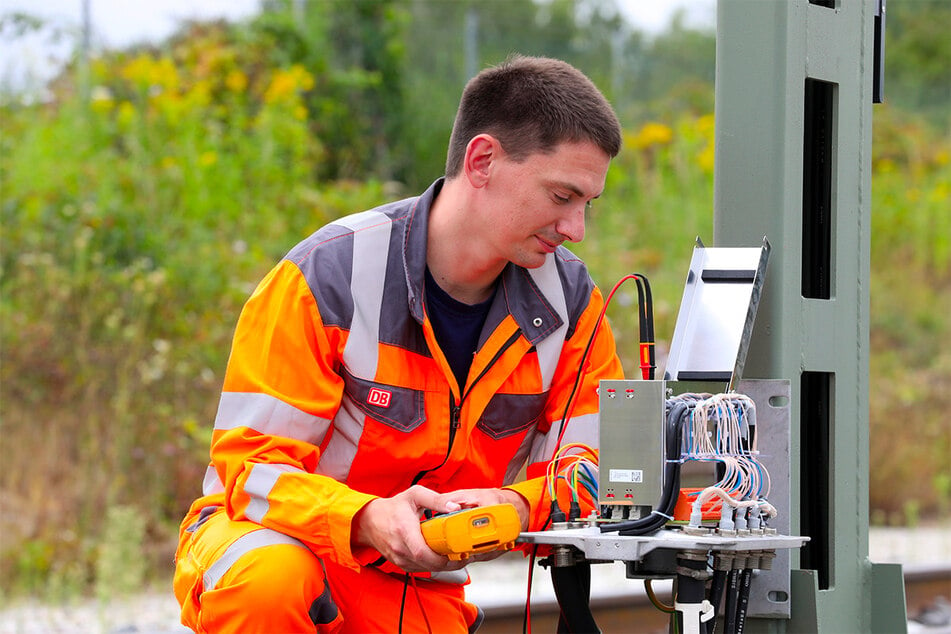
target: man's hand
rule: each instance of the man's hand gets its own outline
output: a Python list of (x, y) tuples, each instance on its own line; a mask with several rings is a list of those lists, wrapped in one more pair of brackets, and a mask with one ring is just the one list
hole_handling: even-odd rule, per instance
[[(530, 515), (530, 508), (526, 499), (520, 494), (514, 491), (506, 489), (463, 489), (440, 495), (441, 501), (448, 503), (456, 503), (462, 508), (482, 507), (506, 503), (512, 504), (516, 509), (520, 519), (521, 531), (527, 531)], [(475, 562), (488, 561), (496, 558), (507, 552), (501, 549), (473, 555), (466, 562)]]
[(488, 560), (499, 556), (504, 551), (494, 551), (474, 556), (468, 560), (454, 561), (433, 551), (425, 542), (420, 529), (420, 518), (422, 511), (428, 509), (438, 513), (447, 513), (461, 509), (505, 503), (513, 504), (518, 511), (523, 531), (527, 529), (530, 510), (527, 502), (518, 492), (502, 489), (466, 489), (440, 494), (421, 486), (417, 485), (390, 498), (377, 498), (366, 505), (354, 518), (352, 526), (351, 543), (355, 546), (368, 546), (377, 550), (390, 562), (409, 572), (460, 570), (467, 562)]
[(522, 495), (512, 490), (506, 489), (462, 489), (437, 496), (441, 504), (456, 504), (458, 508), (467, 508), (480, 507), (506, 503), (512, 504), (518, 512), (522, 531), (527, 530), (530, 516), (529, 504)]
[(437, 571), (454, 570), (463, 567), (466, 562), (455, 562), (429, 548), (422, 535), (420, 528), (420, 517), (423, 510), (429, 509), (439, 513), (451, 512), (462, 508), (460, 504), (425, 487), (416, 485), (390, 498), (376, 498), (363, 507), (354, 518), (351, 530), (351, 543), (356, 546), (368, 546), (377, 550), (390, 562), (409, 572)]

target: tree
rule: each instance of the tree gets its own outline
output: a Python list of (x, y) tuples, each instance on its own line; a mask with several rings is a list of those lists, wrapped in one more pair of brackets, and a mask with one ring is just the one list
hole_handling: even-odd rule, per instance
[(920, 110), (945, 127), (951, 124), (948, 115), (948, 106), (951, 101), (951, 41), (946, 32), (951, 21), (951, 4), (946, 0), (893, 0), (887, 3), (885, 30), (885, 100), (901, 107)]

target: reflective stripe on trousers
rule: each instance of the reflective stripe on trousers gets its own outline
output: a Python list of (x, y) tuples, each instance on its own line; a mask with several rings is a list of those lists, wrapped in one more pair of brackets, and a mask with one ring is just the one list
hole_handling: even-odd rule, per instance
[(175, 594), (182, 608), (182, 623), (197, 632), (338, 632), (343, 619), (325, 581), (326, 575), (321, 561), (300, 541), (278, 532), (247, 521), (230, 521), (222, 507), (209, 512), (206, 508), (183, 533), (183, 545), (178, 554), (174, 583)]
[(431, 623), (432, 632), (462, 634), (475, 631), (482, 619), (480, 609), (466, 601), (463, 586), (466, 574), (435, 575), (432, 580), (419, 580), (407, 588), (406, 575), (392, 575), (371, 567), (353, 570), (317, 557), (302, 542), (249, 521), (231, 521), (223, 508), (192, 514), (178, 554), (174, 584), (176, 596), (182, 606), (182, 622), (197, 632), (315, 632), (336, 634), (399, 631), (401, 619), (403, 634), (423, 634)]

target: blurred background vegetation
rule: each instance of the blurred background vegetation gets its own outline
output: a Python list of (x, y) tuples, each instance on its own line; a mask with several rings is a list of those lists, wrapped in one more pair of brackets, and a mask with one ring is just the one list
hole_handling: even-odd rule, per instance
[[(7, 89), (0, 104), (0, 221), (0, 426), (0, 595), (66, 596), (94, 588), (100, 594), (169, 576), (179, 520), (199, 489), (233, 326), (246, 296), (271, 266), (298, 240), (337, 216), (420, 191), (441, 173), (454, 110), (467, 77), (514, 52), (563, 57), (590, 75), (614, 103), (625, 129), (624, 147), (609, 174), (607, 190), (592, 214), (587, 240), (576, 248), (601, 286), (609, 287), (627, 272), (643, 271), (653, 280), (658, 339), (670, 338), (695, 237), (712, 240), (714, 32), (687, 28), (680, 18), (654, 36), (631, 29), (612, 2), (597, 0), (511, 0), (500, 2), (401, 0), (295, 2), (266, 0), (257, 15), (240, 23), (190, 22), (158, 45), (99, 51), (86, 61), (78, 52), (39, 101)], [(875, 106), (873, 177), (871, 416), (871, 521), (905, 525), (951, 514), (951, 451), (946, 411), (951, 407), (951, 155), (950, 4), (939, 0), (889, 0), (887, 21), (886, 104)], [(636, 376), (636, 318), (629, 291), (609, 311), (629, 376)], [(29, 16), (7, 14), (0, 33), (12, 39), (45, 26)]]

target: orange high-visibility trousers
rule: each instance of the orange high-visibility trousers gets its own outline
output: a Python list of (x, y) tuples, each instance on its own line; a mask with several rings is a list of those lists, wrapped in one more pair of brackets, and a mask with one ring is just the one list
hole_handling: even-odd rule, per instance
[(369, 566), (356, 571), (319, 559), (302, 542), (248, 521), (231, 521), (223, 509), (218, 509), (192, 531), (185, 531), (179, 548), (174, 583), (175, 594), (182, 608), (181, 623), (199, 633), (283, 633), (312, 632), (342, 634), (471, 632), (481, 622), (481, 610), (465, 601), (463, 586), (385, 573)]

